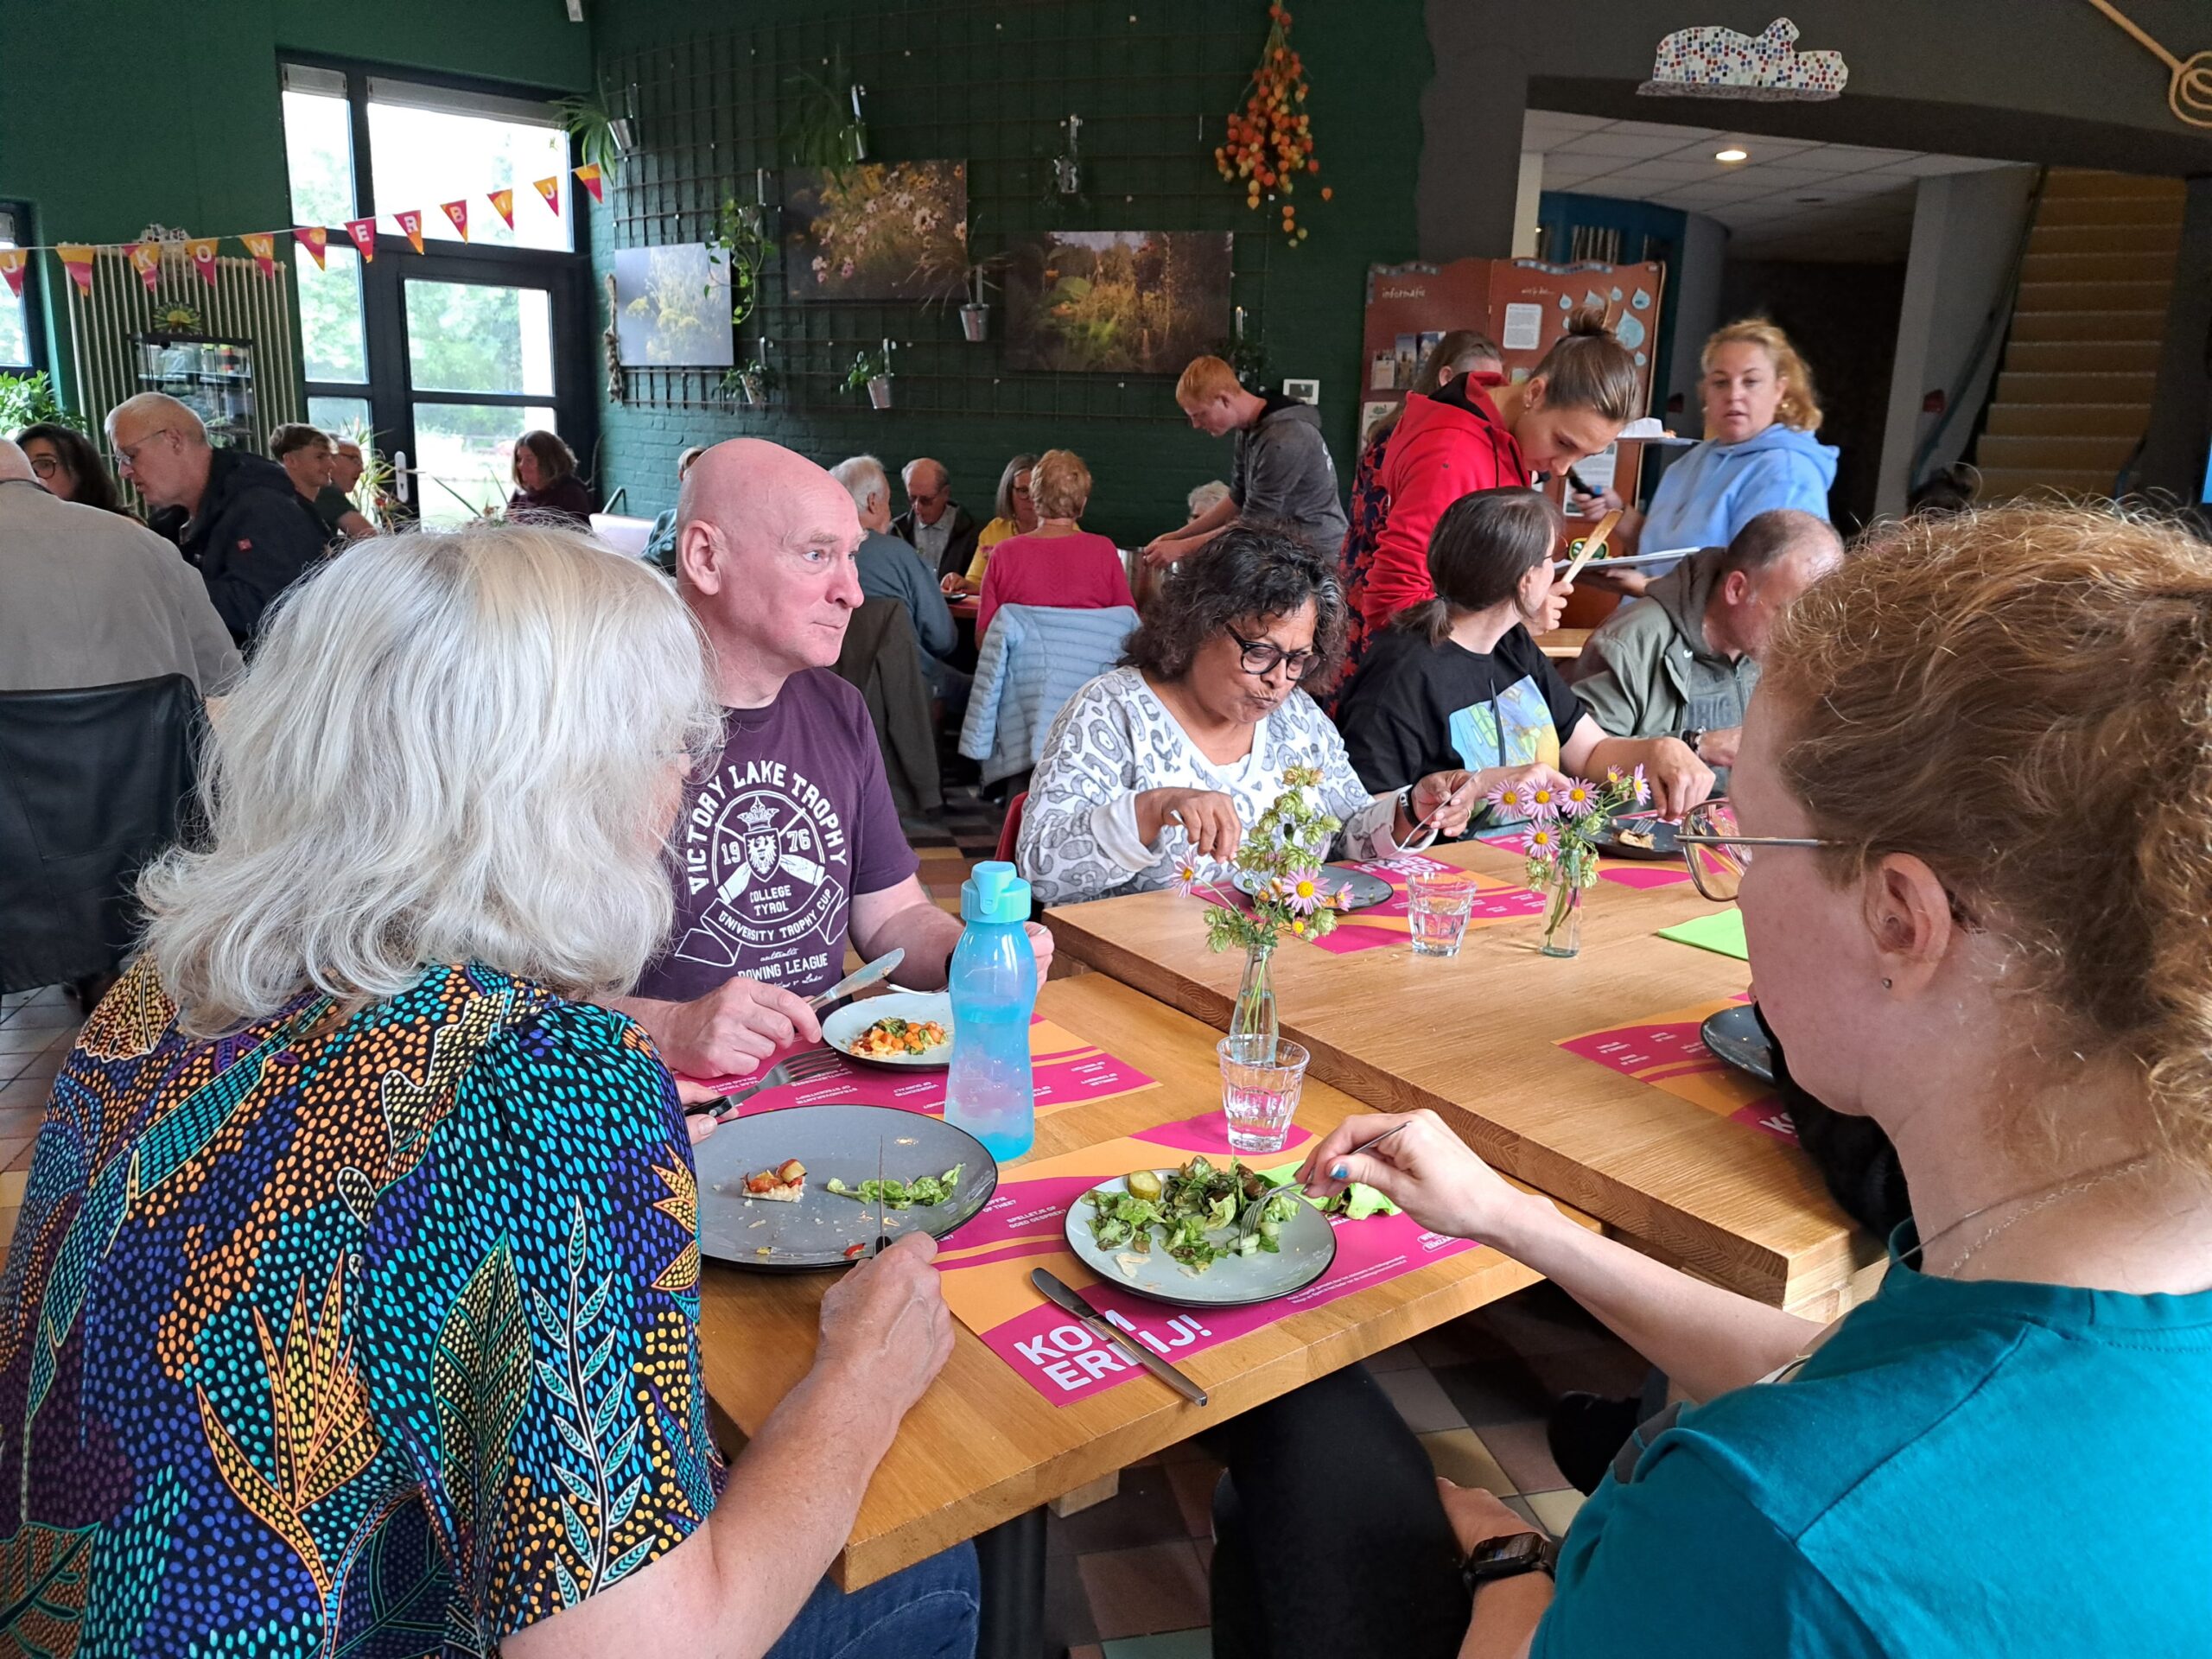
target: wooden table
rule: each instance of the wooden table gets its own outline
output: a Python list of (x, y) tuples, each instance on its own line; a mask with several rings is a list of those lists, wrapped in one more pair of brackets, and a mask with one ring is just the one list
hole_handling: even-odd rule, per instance
[[(1533, 1283), (1538, 1275), (1488, 1249), (1468, 1252), (1294, 1316), (1179, 1363), (1211, 1397), (1200, 1410), (1150, 1376), (1139, 1376), (1095, 1396), (1058, 1408), (1041, 1397), (962, 1325), (948, 1366), (907, 1420), (870, 1485), (851, 1536), (831, 1571), (847, 1590), (867, 1584), (1018, 1516), (1306, 1382)], [(1032, 1156), (1048, 1156), (1220, 1107), (1220, 1080), (1212, 1030), (1102, 975), (1052, 981), (1039, 992), (1039, 1011), (1158, 1078), (1160, 1087), (1042, 1116)], [(752, 1433), (813, 1362), (820, 1300), (835, 1274), (760, 1275), (709, 1262), (702, 1281), (702, 1349), (710, 1399), (741, 1433)], [(1328, 1084), (1308, 1081), (1296, 1122), (1319, 1135), (1363, 1108)]]
[[(1637, 1248), (1738, 1291), (1815, 1319), (1835, 1315), (1872, 1290), (1883, 1257), (1878, 1242), (1853, 1228), (1828, 1197), (1810, 1160), (1793, 1147), (1554, 1046), (1558, 1039), (1744, 991), (1750, 977), (1745, 963), (1654, 937), (1655, 931), (1711, 910), (1688, 885), (1639, 891), (1603, 881), (1586, 899), (1581, 956), (1567, 962), (1539, 957), (1539, 918), (1470, 930), (1458, 959), (1415, 958), (1408, 944), (1337, 956), (1294, 942), (1277, 950), (1273, 971), (1283, 1032), (1313, 1050), (1312, 1071), (1379, 1109), (1434, 1109), (1496, 1167), (1593, 1215)], [(1207, 951), (1198, 901), (1165, 891), (1052, 909), (1047, 916), (1059, 950), (1224, 1029), (1242, 970), (1241, 955)], [(1520, 858), (1471, 842), (1438, 849), (1435, 855), (1466, 868), (1522, 880)]]
[(1537, 642), (1544, 655), (1555, 661), (1573, 661), (1579, 656), (1593, 629), (1561, 627), (1538, 637)]
[(971, 623), (976, 619), (980, 609), (980, 594), (948, 597), (948, 609), (957, 620), (966, 620)]

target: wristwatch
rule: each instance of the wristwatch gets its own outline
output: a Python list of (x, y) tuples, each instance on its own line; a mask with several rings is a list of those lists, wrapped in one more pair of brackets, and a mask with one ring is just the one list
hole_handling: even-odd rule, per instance
[(1699, 746), (1705, 733), (1705, 728), (1690, 728), (1683, 730), (1680, 735), (1680, 740), (1694, 753), (1698, 752)]
[(1540, 1532), (1529, 1531), (1484, 1541), (1471, 1554), (1461, 1570), (1470, 1593), (1478, 1590), (1484, 1584), (1533, 1572), (1541, 1572), (1548, 1577), (1554, 1577), (1559, 1551), (1558, 1544)]

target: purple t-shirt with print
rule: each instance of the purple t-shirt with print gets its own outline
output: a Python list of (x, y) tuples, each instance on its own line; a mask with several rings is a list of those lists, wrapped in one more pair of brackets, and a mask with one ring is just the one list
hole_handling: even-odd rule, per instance
[(741, 973), (805, 997), (826, 988), (842, 976), (851, 898), (894, 887), (916, 873), (919, 864), (899, 825), (870, 717), (860, 692), (824, 668), (794, 674), (765, 709), (725, 710), (726, 743), (713, 772), (690, 792), (677, 834), (677, 914), (669, 947), (642, 975), (637, 993), (650, 998), (690, 1001)]

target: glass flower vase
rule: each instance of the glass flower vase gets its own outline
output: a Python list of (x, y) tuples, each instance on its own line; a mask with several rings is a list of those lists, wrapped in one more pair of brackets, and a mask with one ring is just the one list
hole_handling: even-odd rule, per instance
[(1244, 968), (1227, 1033), (1240, 1058), (1265, 1064), (1273, 1060), (1279, 1037), (1276, 1001), (1271, 981), (1272, 943), (1254, 943), (1248, 945)]
[(1554, 863), (1546, 891), (1546, 906), (1541, 953), (1549, 957), (1571, 958), (1579, 955), (1584, 889), (1573, 858), (1562, 856)]

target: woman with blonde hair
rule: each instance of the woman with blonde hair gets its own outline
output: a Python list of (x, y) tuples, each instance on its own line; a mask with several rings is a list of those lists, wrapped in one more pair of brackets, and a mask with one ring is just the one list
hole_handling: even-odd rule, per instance
[[(1424, 1604), (1435, 1635), (1404, 1657), (1787, 1659), (2202, 1653), (2212, 1621), (2212, 975), (2204, 926), (2212, 893), (2212, 551), (2175, 529), (2081, 509), (2020, 509), (1904, 521), (1812, 588), (1784, 614), (1746, 721), (1731, 803), (1693, 813), (1682, 833), (1707, 897), (1738, 896), (1761, 1006), (1803, 1089), (1845, 1115), (1871, 1118), (1895, 1141), (1911, 1202), (1873, 1296), (1826, 1326), (1738, 1295), (1586, 1230), (1541, 1197), (1504, 1182), (1433, 1116), (1358, 1117), (1317, 1146), (1302, 1172), (1318, 1196), (1369, 1182), (1439, 1234), (1481, 1239), (1552, 1280), (1668, 1374), (1690, 1400), (1640, 1427), (1557, 1549), (1491, 1494), (1402, 1475), (1394, 1511), (1427, 1516), (1433, 1552), (1404, 1543), (1390, 1577), (1363, 1573), (1334, 1501), (1378, 1465), (1332, 1465), (1330, 1452), (1360, 1438), (1294, 1395), (1257, 1413), (1275, 1433), (1230, 1466), (1245, 1527), (1219, 1535), (1214, 1583), (1251, 1583), (1251, 1605), (1216, 1611), (1216, 1642), (1237, 1653), (1316, 1652), (1316, 1607)], [(1279, 1491), (1317, 1467), (1313, 1502), (1286, 1505)]]
[(1000, 543), (1036, 530), (1039, 519), (1032, 494), (1032, 474), (1039, 457), (1024, 452), (1011, 458), (1003, 469), (995, 499), (995, 515), (978, 534), (976, 550), (964, 575), (945, 575), (939, 584), (946, 594), (979, 594), (993, 553)]
[(1093, 477), (1075, 453), (1056, 448), (1046, 452), (1033, 465), (1030, 486), (1039, 519), (1037, 529), (997, 544), (982, 582), (976, 625), (978, 640), (987, 632), (998, 607), (1008, 603), (1087, 609), (1135, 607), (1125, 566), (1111, 538), (1082, 530), (1079, 521), (1090, 493)]
[[(1758, 514), (1777, 507), (1802, 511), (1825, 520), (1840, 451), (1814, 437), (1822, 420), (1810, 371), (1782, 329), (1763, 318), (1727, 324), (1709, 337), (1702, 351), (1705, 440), (1674, 461), (1661, 478), (1647, 514), (1627, 513), (1612, 538), (1617, 550), (1653, 553), (1725, 546)], [(1610, 575), (1592, 567), (1605, 584), (1635, 594), (1674, 566), (1662, 564)], [(1609, 491), (1600, 497), (1578, 497), (1579, 510), (1600, 512), (1623, 504)]]
[(766, 1651), (789, 1626), (811, 1642), (862, 1624), (884, 1652), (969, 1653), (975, 1631), (973, 1560), (944, 1556), (848, 1599), (819, 1580), (898, 1422), (948, 1354), (951, 1338), (926, 1248), (904, 1241), (830, 1293), (815, 1366), (727, 1471), (711, 1444), (698, 1338), (697, 1183), (674, 1084), (640, 1027), (596, 1002), (628, 988), (671, 925), (664, 849), (691, 766), (718, 743), (720, 721), (702, 637), (659, 575), (566, 531), (509, 525), (371, 541), (288, 592), (213, 733), (203, 790), (209, 833), (144, 874), (144, 949), (84, 1027), (58, 1078), (29, 1177), (0, 1300), (0, 1387), (9, 1547), (71, 1566), (69, 1602), (24, 1600), (0, 1637), (106, 1629), (114, 1652), (235, 1651), (387, 1649), (403, 1622), (411, 1644), (511, 1656)]

